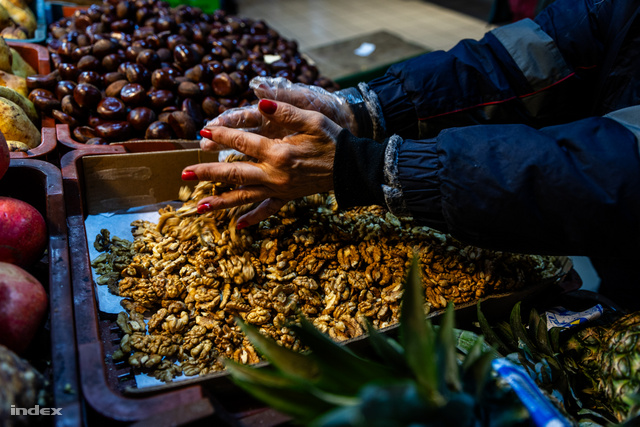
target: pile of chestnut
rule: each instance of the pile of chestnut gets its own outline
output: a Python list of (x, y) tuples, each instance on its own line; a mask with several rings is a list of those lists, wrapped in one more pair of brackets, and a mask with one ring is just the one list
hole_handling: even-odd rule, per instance
[(67, 124), (78, 142), (89, 144), (105, 144), (136, 139), (195, 139), (205, 123), (227, 109), (255, 103), (255, 96), (249, 88), (249, 81), (255, 76), (280, 76), (295, 82), (317, 85), (331, 91), (337, 89), (334, 82), (319, 75), (317, 68), (301, 55), (295, 42), (284, 39), (264, 22), (227, 15), (221, 10), (210, 15), (185, 4), (172, 9), (168, 3), (154, 0), (106, 0), (50, 24), (47, 45), (51, 58), (53, 71), (47, 75), (36, 75), (28, 78), (29, 97), (41, 114), (53, 117), (57, 123)]

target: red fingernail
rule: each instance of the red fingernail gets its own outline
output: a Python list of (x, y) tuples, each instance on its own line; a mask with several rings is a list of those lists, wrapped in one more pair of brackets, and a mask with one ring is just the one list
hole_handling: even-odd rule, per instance
[(189, 181), (198, 180), (198, 178), (194, 171), (183, 171), (181, 176), (182, 180)]
[(275, 102), (268, 100), (263, 99), (259, 101), (259, 106), (260, 110), (267, 114), (273, 114), (275, 113), (277, 108), (277, 104)]
[(212, 134), (210, 130), (206, 129), (202, 129), (200, 132), (200, 135), (204, 138), (208, 139), (212, 139)]
[(211, 205), (207, 203), (203, 203), (197, 207), (197, 212), (200, 214), (205, 213), (211, 210)]
[(245, 221), (241, 221), (236, 224), (236, 229), (239, 230), (240, 230), (248, 226), (249, 225), (248, 222)]

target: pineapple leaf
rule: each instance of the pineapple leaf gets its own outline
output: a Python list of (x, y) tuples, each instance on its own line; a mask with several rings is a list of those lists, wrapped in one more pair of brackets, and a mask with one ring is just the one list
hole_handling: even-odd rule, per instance
[(386, 366), (393, 367), (397, 373), (403, 376), (411, 377), (411, 371), (404, 357), (404, 351), (398, 342), (386, 336), (372, 326), (367, 320), (366, 324), (369, 341), (377, 355), (380, 357)]
[(311, 351), (308, 355), (319, 368), (319, 374), (316, 385), (330, 392), (350, 394), (356, 393), (362, 385), (369, 381), (376, 380), (392, 380), (396, 377), (391, 369), (381, 364), (359, 357), (346, 347), (335, 342), (321, 332), (305, 317), (301, 317), (300, 325), (291, 325), (291, 328), (299, 339), (308, 346)]
[[(536, 334), (536, 341), (541, 352), (547, 356), (554, 357), (554, 352), (550, 344), (550, 340), (549, 333), (547, 329), (547, 324), (546, 320), (540, 320), (537, 324), (537, 329), (533, 330)], [(532, 313), (536, 311), (533, 309)]]
[(496, 334), (481, 310), (481, 303), (482, 302), (478, 301), (477, 306), (477, 315), (481, 330), (482, 333), (487, 341), (491, 344), (495, 346), (500, 354), (505, 355), (511, 353), (512, 351), (502, 339)]
[(463, 365), (463, 381), (466, 386), (467, 392), (473, 394), (478, 400), (482, 395), (486, 384), (490, 377), (492, 370), (492, 362), (495, 358), (493, 352), (483, 351), (481, 350), (483, 342), (480, 338), (478, 341), (478, 350), (480, 353), (469, 362), (465, 361)]
[(522, 322), (521, 313), (521, 303), (519, 300), (514, 306), (511, 312), (510, 319), (510, 325), (514, 335), (517, 339), (519, 344), (518, 347), (521, 347), (520, 343), (524, 344), (524, 349), (530, 352), (536, 351), (536, 346), (532, 343), (527, 334), (527, 332)]
[(233, 382), (251, 395), (277, 410), (290, 415), (300, 422), (305, 424), (329, 410), (336, 406), (316, 396), (309, 392), (310, 385), (302, 381), (283, 377), (277, 373), (266, 373), (266, 370), (253, 368), (226, 359), (225, 366), (229, 371)]
[(466, 372), (473, 363), (484, 353), (483, 349), (484, 343), (484, 337), (480, 335), (474, 343), (472, 347), (468, 352), (462, 364), (462, 371)]
[(534, 334), (534, 340), (537, 347), (541, 353), (554, 358), (554, 352), (550, 343), (551, 339), (548, 333), (546, 316), (540, 316), (538, 312), (535, 308), (531, 308), (529, 316), (529, 329), (530, 333)]
[(442, 323), (438, 329), (436, 336), (436, 345), (438, 360), (438, 369), (442, 377), (439, 383), (440, 389), (440, 393), (444, 395), (448, 394), (450, 389), (456, 392), (462, 391), (462, 387), (459, 368), (457, 360), (457, 352), (454, 331), (454, 309), (453, 304), (449, 302), (442, 320)]
[(557, 354), (560, 350), (560, 334), (563, 329), (564, 328), (558, 327), (553, 327), (548, 331), (549, 333), (549, 342), (552, 350), (554, 354)]
[(405, 351), (405, 357), (415, 376), (418, 383), (427, 396), (437, 396), (438, 368), (435, 363), (426, 363), (434, 358), (434, 332), (430, 322), (426, 322), (424, 310), (424, 292), (418, 262), (418, 257), (414, 255), (405, 283), (399, 328), (400, 342)]
[(294, 376), (299, 376), (311, 381), (315, 380), (319, 374), (319, 370), (317, 364), (314, 360), (302, 354), (278, 345), (274, 340), (263, 335), (253, 326), (244, 322), (241, 318), (236, 318), (236, 322), (257, 350), (272, 364), (280, 370)]

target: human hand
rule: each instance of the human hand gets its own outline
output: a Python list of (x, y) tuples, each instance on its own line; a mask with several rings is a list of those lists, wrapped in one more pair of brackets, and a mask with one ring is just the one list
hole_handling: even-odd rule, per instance
[(333, 189), (333, 164), (337, 138), (342, 128), (321, 113), (298, 108), (286, 103), (261, 100), (257, 107), (261, 115), (278, 126), (287, 129), (288, 135), (281, 138), (270, 138), (254, 133), (222, 126), (213, 126), (203, 131), (208, 139), (245, 154), (257, 161), (204, 163), (190, 166), (183, 170), (182, 177), (187, 180), (195, 179), (236, 184), (237, 188), (218, 195), (204, 198), (199, 201), (198, 208), (199, 213), (211, 210), (222, 209), (253, 203), (260, 203), (255, 209), (238, 218), (237, 229), (255, 224), (274, 214), (289, 201), (308, 195), (329, 191)]
[[(320, 87), (294, 83), (282, 77), (255, 77), (249, 84), (258, 98), (267, 99), (288, 103), (302, 109), (320, 112), (339, 125), (357, 135), (357, 127), (355, 118), (348, 104), (348, 99), (338, 93), (331, 93)], [(288, 131), (261, 114), (257, 105), (252, 105), (228, 110), (206, 124), (205, 129), (209, 129), (214, 126), (223, 126), (253, 132), (269, 138), (282, 138), (286, 136)], [(205, 150), (213, 150), (226, 148), (204, 136), (201, 142), (201, 148)]]

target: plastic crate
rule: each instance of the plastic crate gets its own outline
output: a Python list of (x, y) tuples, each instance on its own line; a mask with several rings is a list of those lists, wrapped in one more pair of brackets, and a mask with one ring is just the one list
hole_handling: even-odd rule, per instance
[[(49, 117), (42, 117), (41, 122), (41, 144), (34, 148), (26, 152), (11, 152), (9, 156), (13, 159), (29, 158), (47, 159), (51, 156), (57, 145), (55, 130), (55, 123), (53, 119)], [(38, 74), (49, 74), (51, 70), (50, 66), (49, 53), (45, 47), (31, 43), (20, 41), (8, 41), (7, 44), (18, 52), (26, 62), (34, 68)]]
[(30, 7), (36, 17), (37, 27), (34, 33), (33, 37), (26, 39), (17, 39), (5, 38), (6, 42), (12, 41), (16, 41), (26, 43), (33, 43), (35, 44), (44, 42), (46, 38), (47, 32), (47, 28), (48, 24), (45, 4), (45, 0), (35, 0), (31, 3)]
[(49, 319), (25, 354), (24, 358), (51, 361), (44, 371), (34, 360), (34, 365), (42, 371), (52, 384), (53, 400), (54, 407), (61, 408), (61, 416), (52, 417), (51, 421), (52, 425), (69, 427), (82, 425), (82, 410), (80, 400), (77, 373), (76, 344), (73, 317), (73, 299), (71, 287), (66, 216), (61, 172), (58, 168), (47, 162), (35, 159), (12, 159), (5, 175), (0, 180), (0, 195), (20, 199), (34, 206), (45, 218), (48, 230), (48, 242), (47, 253), (42, 259), (27, 269), (43, 284), (49, 295)]

